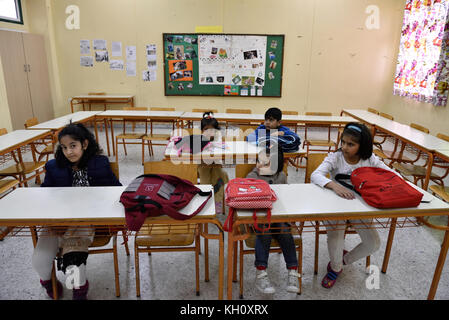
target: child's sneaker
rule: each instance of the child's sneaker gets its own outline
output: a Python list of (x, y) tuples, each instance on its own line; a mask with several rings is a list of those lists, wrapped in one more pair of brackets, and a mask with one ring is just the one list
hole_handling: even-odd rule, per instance
[(86, 283), (82, 286), (79, 287), (79, 289), (73, 289), (73, 293), (72, 300), (87, 300), (87, 296), (89, 285), (88, 280), (86, 280)]
[(298, 283), (298, 278), (302, 276), (296, 271), (298, 270), (295, 269), (291, 269), (288, 271), (287, 290), (287, 291), (293, 293), (297, 293), (299, 292)]
[(258, 270), (257, 268), (256, 273), (256, 288), (261, 292), (267, 294), (271, 294), (275, 292), (275, 290), (272, 286), (269, 280), (266, 270)]
[[(41, 285), (45, 288), (48, 296), (52, 299), (54, 299), (53, 291), (52, 280), (45, 280), (47, 281), (40, 280)], [(62, 284), (58, 281), (57, 282), (58, 298), (61, 298), (63, 293), (63, 288)]]

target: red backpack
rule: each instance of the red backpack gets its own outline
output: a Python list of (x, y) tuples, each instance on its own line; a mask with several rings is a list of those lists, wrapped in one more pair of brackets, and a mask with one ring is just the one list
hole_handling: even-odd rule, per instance
[[(128, 229), (132, 231), (138, 231), (141, 227), (147, 217), (152, 217), (166, 214), (174, 219), (181, 220), (192, 218), (202, 210), (212, 195), (212, 191), (205, 192), (193, 185), (190, 181), (182, 179), (176, 176), (160, 174), (145, 174), (134, 179), (120, 196), (120, 201), (123, 205), (125, 209), (125, 218)], [(196, 194), (206, 197), (204, 201), (196, 211), (189, 215), (183, 214), (178, 211), (186, 206)]]
[[(270, 225), (271, 217), (271, 210), (273, 202), (277, 200), (276, 194), (274, 192), (266, 181), (258, 179), (246, 178), (235, 178), (228, 182), (225, 192), (225, 201), (229, 208), (228, 216), (223, 227), (224, 230), (229, 232), (232, 231), (233, 219), (235, 208), (246, 209), (256, 209), (267, 208), (267, 218)], [(270, 227), (262, 229), (257, 225), (257, 221), (256, 210), (253, 211), (254, 227), (260, 231), (266, 231)]]
[[(364, 199), (366, 203), (376, 208), (402, 208), (415, 207), (420, 204), (423, 194), (411, 186), (403, 179), (391, 171), (385, 169), (374, 167), (361, 167), (354, 170), (351, 175), (338, 174), (334, 177), (339, 183), (355, 191)], [(350, 179), (352, 186), (342, 180)]]

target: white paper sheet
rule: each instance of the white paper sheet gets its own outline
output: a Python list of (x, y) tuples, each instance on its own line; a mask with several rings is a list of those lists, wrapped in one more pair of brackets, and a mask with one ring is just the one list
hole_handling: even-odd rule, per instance
[(136, 76), (136, 62), (134, 61), (127, 61), (126, 64), (126, 72), (127, 76)]
[(124, 68), (124, 64), (123, 60), (110, 60), (110, 69), (113, 70), (123, 70)]
[(130, 60), (135, 61), (136, 59), (136, 46), (127, 46), (126, 49), (126, 56), (127, 60)]
[(111, 56), (114, 57), (121, 57), (122, 55), (122, 43), (120, 42), (114, 42), (114, 40), (111, 44)]
[(90, 54), (90, 40), (80, 40), (80, 54)]
[(107, 44), (106, 40), (98, 39), (94, 39), (93, 42), (93, 46), (94, 50), (107, 50)]

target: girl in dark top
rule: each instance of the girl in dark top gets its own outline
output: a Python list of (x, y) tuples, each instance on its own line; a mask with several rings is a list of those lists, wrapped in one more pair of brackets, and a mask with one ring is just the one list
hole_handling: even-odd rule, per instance
[[(67, 187), (110, 186), (122, 186), (110, 168), (109, 159), (101, 154), (102, 152), (94, 136), (83, 124), (71, 124), (62, 129), (58, 136), (59, 144), (55, 154), (55, 158), (46, 163), (46, 173), (44, 181), (41, 187)], [(73, 300), (86, 300), (89, 284), (86, 278), (86, 263), (89, 245), (92, 243), (95, 232), (95, 228), (86, 228), (78, 229), (74, 227), (67, 230), (61, 237), (48, 229), (42, 231), (33, 253), (32, 262), (33, 267), (40, 277), (40, 282), (46, 290), (48, 295), (53, 299), (53, 291), (51, 281), (51, 274), (54, 260), (60, 247), (62, 250), (62, 271), (71, 270), (76, 267), (79, 272), (79, 283), (74, 283)], [(62, 295), (62, 285), (58, 280), (58, 296)]]

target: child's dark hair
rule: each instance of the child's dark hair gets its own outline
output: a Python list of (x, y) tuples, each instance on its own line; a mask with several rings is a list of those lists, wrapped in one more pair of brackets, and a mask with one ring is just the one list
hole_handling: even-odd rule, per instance
[(353, 140), (359, 144), (359, 149), (357, 154), (359, 155), (361, 159), (365, 160), (370, 158), (373, 152), (373, 140), (372, 135), (369, 129), (363, 124), (359, 123), (351, 122), (346, 125), (343, 131), (341, 138), (345, 136), (350, 136), (352, 140)]
[(282, 119), (282, 112), (279, 108), (273, 107), (271, 108), (269, 108), (265, 113), (264, 117), (265, 119), (269, 119), (271, 118), (276, 120), (279, 121)]
[(220, 130), (220, 127), (218, 122), (214, 117), (214, 115), (212, 111), (207, 112), (203, 113), (203, 117), (201, 121), (201, 131), (203, 131), (205, 127), (210, 126), (214, 128), (215, 129)]
[[(85, 168), (89, 159), (95, 155), (98, 155), (102, 153), (102, 151), (97, 142), (94, 135), (81, 123), (70, 123), (59, 132), (58, 137), (58, 141), (60, 141), (62, 137), (69, 135), (73, 139), (80, 142), (82, 144), (87, 138), (88, 142), (88, 145), (81, 158), (78, 164), (78, 168)], [(60, 143), (57, 148), (55, 153), (55, 157), (57, 164), (61, 167), (72, 166), (71, 162), (66, 158), (63, 152)]]

